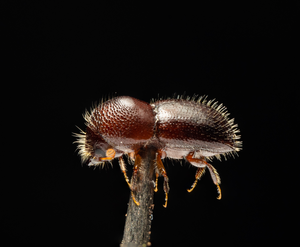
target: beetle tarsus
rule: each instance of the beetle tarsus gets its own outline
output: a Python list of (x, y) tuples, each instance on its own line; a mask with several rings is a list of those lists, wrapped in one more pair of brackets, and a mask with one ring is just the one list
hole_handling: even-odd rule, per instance
[(165, 204), (162, 206), (166, 208), (167, 207), (168, 197), (168, 193), (165, 193)]
[(221, 189), (219, 185), (217, 183), (216, 187), (217, 185), (217, 189), (219, 194), (217, 198), (219, 200), (220, 200), (222, 196), (221, 191)]
[(187, 190), (189, 193), (193, 191), (196, 186), (198, 182), (198, 179), (196, 179), (191, 187), (192, 188)]
[(155, 185), (154, 192), (157, 192), (158, 190), (158, 179), (159, 173), (156, 172), (155, 174), (156, 176)]
[(191, 189), (187, 190), (188, 192), (192, 192), (196, 186), (198, 182), (204, 173), (205, 173), (205, 166), (204, 168), (202, 167), (201, 167), (197, 169), (195, 176), (195, 180), (192, 186), (191, 185)]
[(131, 191), (131, 195), (134, 202), (137, 206), (140, 206), (140, 203), (136, 200), (134, 195), (133, 192), (134, 191)]

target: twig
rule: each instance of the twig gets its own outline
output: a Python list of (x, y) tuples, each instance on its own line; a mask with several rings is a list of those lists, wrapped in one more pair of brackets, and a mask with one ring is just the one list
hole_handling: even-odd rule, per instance
[(130, 197), (128, 208), (126, 221), (125, 225), (123, 239), (120, 247), (143, 247), (151, 245), (149, 241), (150, 239), (151, 222), (152, 214), (154, 206), (153, 204), (154, 188), (155, 184), (153, 180), (154, 176), (154, 167), (156, 156), (156, 149), (152, 147), (147, 147), (139, 151), (138, 155), (142, 156), (141, 157), (141, 163), (136, 177), (136, 181), (133, 181), (133, 177), (131, 180), (131, 184), (137, 189), (134, 193), (136, 199), (140, 204), (138, 207), (134, 202), (132, 197)]

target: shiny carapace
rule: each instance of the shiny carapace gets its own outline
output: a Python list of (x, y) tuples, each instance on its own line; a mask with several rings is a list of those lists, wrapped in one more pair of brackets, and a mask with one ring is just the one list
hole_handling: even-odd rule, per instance
[[(195, 182), (188, 191), (192, 192), (207, 167), (219, 193), (218, 199), (221, 199), (220, 178), (215, 168), (208, 162), (214, 157), (226, 156), (230, 154), (234, 155), (240, 150), (242, 145), (237, 127), (233, 119), (230, 119), (226, 107), (213, 100), (208, 100), (204, 97), (184, 98), (180, 97), (154, 101), (150, 104), (128, 96), (118, 96), (99, 104), (90, 111), (85, 113), (84, 118), (86, 122), (86, 130), (76, 134), (79, 152), (83, 162), (88, 162), (88, 166), (99, 166), (118, 157), (121, 169), (130, 188), (132, 189), (126, 174), (126, 166), (122, 156), (127, 155), (134, 161), (139, 150), (147, 146), (153, 146), (157, 151), (155, 168), (156, 178), (164, 176), (164, 189), (166, 196), (166, 207), (169, 189), (167, 173), (161, 160), (167, 157), (173, 159), (184, 159), (189, 163), (197, 168)], [(134, 165), (134, 175), (140, 166)], [(157, 192), (157, 178), (155, 190)]]

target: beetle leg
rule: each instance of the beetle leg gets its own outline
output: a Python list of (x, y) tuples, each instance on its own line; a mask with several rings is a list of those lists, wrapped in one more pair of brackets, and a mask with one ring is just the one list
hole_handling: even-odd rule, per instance
[(127, 183), (130, 189), (131, 189), (131, 186), (128, 178), (126, 172), (126, 166), (124, 161), (122, 157), (119, 157), (119, 162), (120, 168), (124, 175), (125, 180)]
[(132, 152), (128, 154), (128, 155), (130, 159), (130, 161), (135, 161), (135, 152)]
[(207, 163), (207, 166), (209, 170), (213, 181), (217, 187), (217, 189), (219, 194), (220, 195), (216, 198), (220, 200), (222, 196), (221, 191), (221, 189), (219, 185), (221, 182), (220, 177), (217, 171), (211, 164)]
[[(161, 174), (164, 178), (164, 184), (165, 200), (165, 204), (162, 206), (167, 207), (168, 195), (170, 189), (169, 186), (168, 181), (169, 183), (169, 179), (168, 177), (164, 166), (161, 160), (161, 154), (162, 153), (158, 152), (156, 160), (157, 170), (158, 168), (159, 174)], [(157, 175), (156, 175), (157, 177), (159, 176)]]
[(130, 187), (131, 189), (131, 195), (133, 200), (138, 207), (141, 204), (135, 199), (133, 191), (136, 191), (137, 187), (136, 186), (137, 175), (139, 168), (140, 170), (141, 164), (141, 159), (140, 155), (136, 155), (134, 165), (132, 178), (131, 182), (132, 182)]
[(139, 202), (137, 202), (135, 198), (132, 190), (131, 185), (127, 176), (126, 171), (126, 166), (124, 161), (122, 157), (121, 158), (120, 156), (119, 161), (120, 168), (124, 175), (125, 179), (125, 180), (127, 183), (131, 191), (131, 195), (133, 200), (137, 206), (139, 206)]
[(186, 191), (191, 192), (192, 192), (195, 187), (196, 187), (197, 183), (205, 172), (205, 167), (203, 168), (198, 168), (195, 175), (195, 180), (192, 186), (191, 185), (191, 189), (189, 189)]
[(154, 192), (157, 192), (158, 190), (158, 181), (159, 173), (157, 172), (155, 172), (156, 177), (155, 184)]
[[(134, 165), (132, 179), (132, 184), (130, 184), (129, 180), (126, 173), (126, 166), (124, 161), (122, 157), (121, 158), (120, 156), (119, 161), (120, 168), (124, 175), (126, 181), (131, 191), (131, 195), (134, 202), (138, 207), (140, 205), (138, 201), (135, 198), (133, 191), (136, 190), (135, 181), (136, 181), (137, 173), (137, 172), (139, 168), (141, 163), (139, 158), (136, 160)], [(138, 157), (140, 158), (139, 155)]]
[[(196, 173), (196, 180), (198, 180), (199, 180), (204, 173), (205, 172), (200, 170), (198, 170), (202, 168), (204, 171), (205, 169), (206, 166), (208, 168), (212, 179), (214, 183), (217, 187), (217, 190), (219, 195), (217, 198), (217, 199), (221, 199), (221, 190), (220, 186), (219, 186), (221, 182), (220, 177), (217, 171), (211, 164), (207, 163), (205, 159), (203, 158), (193, 158), (193, 154), (195, 153), (190, 153), (186, 158), (191, 164), (197, 167), (198, 167), (198, 169)], [(190, 190), (187, 191), (191, 192), (193, 190), (197, 183), (196, 181), (195, 181)]]

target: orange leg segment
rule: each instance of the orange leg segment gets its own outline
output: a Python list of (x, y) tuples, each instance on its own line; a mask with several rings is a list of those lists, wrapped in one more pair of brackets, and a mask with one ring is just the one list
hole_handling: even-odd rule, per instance
[[(126, 166), (124, 161), (122, 157), (121, 158), (120, 156), (119, 161), (120, 168), (124, 175), (125, 179), (125, 180), (127, 183), (131, 191), (131, 195), (133, 200), (138, 207), (140, 205), (138, 201), (135, 198), (133, 191), (133, 189), (130, 183), (126, 173)], [(133, 177), (135, 174), (135, 178), (134, 176), (133, 181), (136, 181), (134, 180), (136, 177), (138, 166), (135, 166), (134, 169)]]
[[(188, 161), (195, 166), (199, 168), (198, 169), (196, 173), (196, 179), (190, 190), (187, 191), (190, 192), (196, 187), (197, 181), (198, 181), (204, 173), (206, 167), (208, 168), (212, 179), (214, 183), (217, 187), (217, 190), (219, 195), (217, 198), (217, 199), (221, 199), (221, 190), (220, 186), (219, 186), (221, 182), (220, 177), (217, 171), (211, 164), (207, 163), (205, 159), (203, 158), (193, 158), (193, 154), (195, 153), (191, 153), (187, 156), (186, 157), (187, 161)], [(200, 166), (205, 166), (203, 167)]]
[(140, 155), (136, 155), (135, 160), (133, 171), (132, 179), (131, 190), (131, 194), (134, 201), (137, 206), (141, 205), (140, 204), (135, 198), (133, 192), (134, 191), (137, 189), (136, 186), (137, 173), (141, 166), (141, 159)]
[[(164, 178), (164, 184), (165, 200), (165, 204), (162, 206), (167, 207), (168, 197), (169, 190), (170, 190), (168, 182), (169, 182), (169, 178), (168, 177), (164, 166), (161, 160), (161, 154), (162, 153), (158, 152), (156, 160), (157, 170), (158, 168), (159, 174), (161, 174)], [(158, 178), (158, 173), (156, 173), (156, 177)], [(156, 187), (157, 189), (157, 186)]]
[(127, 183), (130, 189), (131, 189), (131, 186), (128, 178), (126, 172), (126, 166), (124, 161), (122, 157), (119, 158), (119, 162), (120, 168), (121, 170), (124, 175), (125, 180)]
[(155, 172), (156, 177), (155, 184), (154, 192), (157, 192), (158, 190), (158, 181), (159, 173), (157, 172)]
[(205, 172), (205, 168), (198, 168), (196, 172), (195, 179), (195, 180), (192, 186), (191, 185), (191, 189), (187, 190), (188, 192), (192, 192), (193, 190), (196, 186), (198, 182), (202, 176)]

